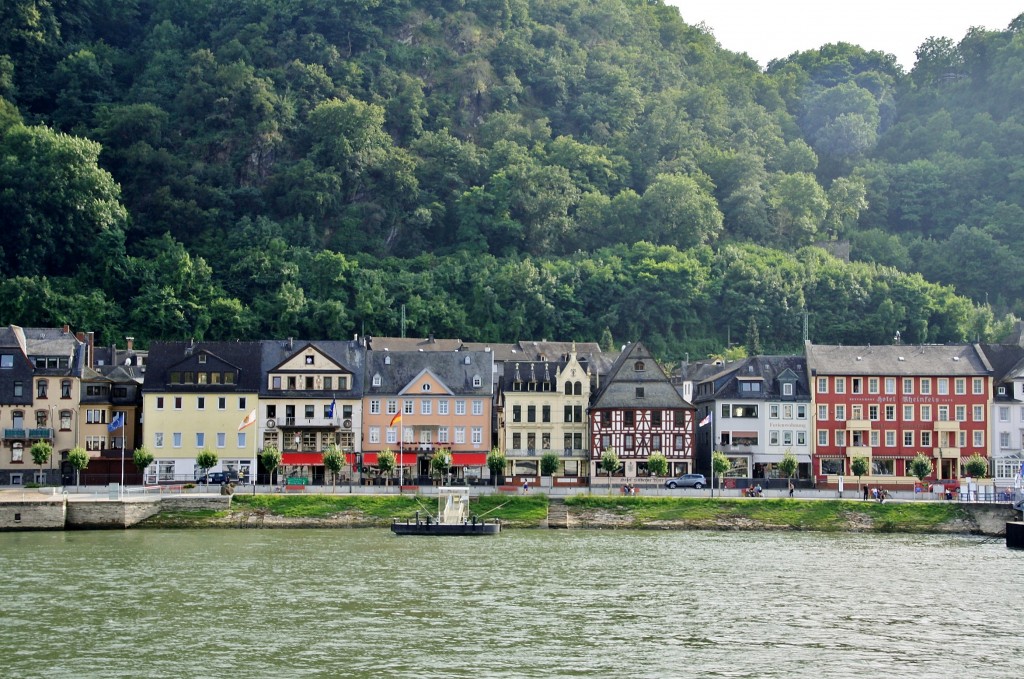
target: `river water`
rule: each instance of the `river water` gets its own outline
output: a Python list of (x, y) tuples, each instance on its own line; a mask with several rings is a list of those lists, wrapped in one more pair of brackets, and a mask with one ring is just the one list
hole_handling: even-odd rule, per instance
[(955, 536), (676, 531), (672, 532), (508, 530), (493, 538), (396, 537), (381, 529), (300, 530), (290, 529), (0, 533), (0, 675), (7, 677), (519, 677), (523, 676), (598, 677), (1024, 677), (1024, 553), (1007, 550), (1002, 542)]

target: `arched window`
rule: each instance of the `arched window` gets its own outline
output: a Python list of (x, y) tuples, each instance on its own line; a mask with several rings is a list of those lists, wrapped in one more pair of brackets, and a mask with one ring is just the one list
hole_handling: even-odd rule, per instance
[(71, 388), (72, 384), (71, 380), (62, 380), (61, 385), (61, 399), (71, 399)]
[(582, 393), (582, 385), (580, 381), (576, 381), (573, 386), (573, 391), (574, 395), (581, 395)]
[(573, 392), (573, 386), (571, 382), (567, 381), (566, 381), (564, 390), (564, 394), (567, 395), (571, 395)]
[(637, 371), (644, 371), (645, 369), (645, 365), (643, 361), (636, 361), (634, 365), (634, 370)]
[(48, 380), (37, 380), (37, 398), (43, 399), (47, 398), (48, 384)]

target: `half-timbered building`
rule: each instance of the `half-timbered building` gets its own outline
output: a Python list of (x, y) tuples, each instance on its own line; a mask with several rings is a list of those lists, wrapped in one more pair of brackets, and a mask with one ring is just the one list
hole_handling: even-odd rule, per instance
[(591, 475), (601, 475), (600, 466), (603, 452), (613, 448), (622, 463), (618, 473), (627, 477), (644, 476), (648, 474), (647, 460), (653, 452), (661, 452), (669, 460), (669, 475), (692, 472), (694, 456), (694, 407), (684, 399), (643, 343), (637, 342), (625, 347), (594, 394), (589, 412)]

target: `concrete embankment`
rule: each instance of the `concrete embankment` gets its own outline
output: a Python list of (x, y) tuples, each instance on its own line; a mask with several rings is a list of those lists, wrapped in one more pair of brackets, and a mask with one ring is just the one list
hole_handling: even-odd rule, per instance
[(8, 491), (0, 494), (0, 530), (124, 529), (129, 528), (150, 517), (166, 512), (192, 512), (204, 510), (225, 511), (230, 508), (230, 497), (206, 494), (113, 498), (101, 496), (67, 495), (53, 493), (49, 488), (43, 492), (38, 490)]

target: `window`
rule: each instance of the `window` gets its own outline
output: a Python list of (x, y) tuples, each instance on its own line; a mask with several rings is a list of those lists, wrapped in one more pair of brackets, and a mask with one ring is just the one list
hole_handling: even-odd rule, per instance
[[(551, 422), (551, 405), (543, 405), (542, 410), (541, 421), (545, 423)], [(476, 406), (478, 402), (474, 402), (474, 414), (482, 414), (482, 403), (481, 406), (481, 412), (476, 412)]]
[(72, 416), (71, 411), (67, 410), (63, 410), (59, 412), (60, 424), (60, 429), (63, 431), (69, 431), (71, 428), (71, 420)]
[(179, 432), (173, 432), (172, 435), (172, 446), (175, 448), (182, 448), (182, 434)]
[(458, 445), (459, 444), (465, 444), (465, 426), (454, 427), (454, 443)]
[(817, 446), (829, 446), (829, 441), (828, 430), (818, 430), (817, 435)]
[[(323, 376), (323, 389), (328, 391), (333, 390), (333, 380), (332, 376)], [(341, 383), (339, 380), (339, 388), (342, 388)]]
[(835, 377), (835, 394), (842, 394), (846, 393), (846, 377)]
[(635, 397), (639, 399), (644, 398), (645, 394), (645, 390), (644, 387), (636, 387), (635, 390)]
[(825, 377), (819, 377), (817, 380), (817, 393), (828, 393), (828, 379)]
[(463, 400), (455, 400), (455, 416), (464, 416), (466, 413), (466, 402)]
[(205, 433), (201, 432), (196, 432), (196, 447), (201, 449), (205, 447)]
[(217, 448), (221, 448), (222, 449), (226, 447), (226, 435), (223, 431), (216, 434), (216, 444)]
[(205, 408), (205, 398), (206, 397), (200, 396), (198, 397), (197, 398), (197, 410), (204, 410)]
[(238, 432), (237, 437), (237, 447), (243, 450), (247, 448), (246, 439), (246, 432)]
[(973, 446), (979, 448), (984, 446), (984, 430), (973, 430)]
[(370, 399), (369, 406), (370, 414), (380, 414), (381, 403), (379, 399)]
[(774, 446), (779, 446), (779, 432), (776, 430), (771, 430), (769, 433), (769, 445)]
[(910, 395), (914, 394), (914, 382), (913, 378), (903, 378), (902, 383), (902, 390), (904, 395)]
[(514, 405), (512, 409), (512, 420), (515, 424), (522, 421), (522, 405)]
[(895, 405), (887, 404), (885, 407), (885, 419), (888, 421), (896, 421), (896, 409)]
[(2, 354), (0, 357), (0, 368), (6, 369), (13, 368), (14, 357), (13, 354)]
[(421, 402), (421, 415), (432, 415), (432, 408), (433, 402), (428, 399), (423, 399)]
[(627, 410), (623, 412), (623, 421), (624, 427), (631, 428), (635, 426), (635, 411), (631, 410)]
[[(482, 444), (482, 427), (471, 427), (471, 443), (477, 445)], [(550, 448), (550, 437), (547, 444), (545, 448)], [(547, 434), (548, 438), (551, 435)]]
[(792, 446), (793, 441), (792, 434), (792, 430), (784, 430), (782, 433), (782, 442), (784, 446)]
[(955, 408), (955, 418), (957, 422), (963, 422), (967, 420), (966, 413), (966, 406), (962, 405), (957, 405)]
[(638, 372), (646, 370), (645, 369), (645, 363), (642, 361), (636, 361), (634, 365), (634, 370)]
[(61, 380), (61, 398), (66, 399), (71, 399), (71, 386), (72, 384), (70, 380)]
[(47, 394), (48, 384), (47, 380), (39, 380), (37, 383), (37, 398), (42, 399), (47, 398)]
[[(651, 424), (653, 428), (661, 428), (663, 423), (663, 412), (660, 410), (655, 410), (651, 412)], [(660, 444), (656, 447), (652, 448), (652, 450), (656, 450), (660, 449)]]
[(966, 382), (965, 378), (956, 378), (954, 382), (954, 391), (956, 395), (962, 395), (966, 394)]
[[(877, 421), (879, 418), (879, 408), (877, 404), (873, 404), (868, 406), (869, 416), (869, 420), (873, 421)], [(888, 417), (889, 409), (893, 406), (886, 406), (887, 419), (891, 419)]]
[(380, 427), (376, 426), (369, 427), (369, 442), (375, 444), (380, 443)]
[(247, 402), (245, 397), (239, 397), (238, 402), (238, 406), (239, 410), (245, 410), (246, 408), (246, 404)]
[(891, 395), (896, 393), (896, 377), (886, 377), (885, 380), (885, 393)]
[(24, 445), (21, 441), (12, 443), (12, 463), (20, 463), (24, 461), (23, 455), (24, 449)]
[(21, 381), (14, 381), (13, 386), (13, 396), (20, 397), (24, 395), (23, 382)]
[(984, 417), (984, 406), (980, 405), (974, 405), (972, 409), (972, 420), (976, 422), (983, 422), (985, 418)]
[(948, 378), (939, 378), (937, 381), (937, 393), (940, 395), (949, 395), (949, 387)]
[(845, 405), (841, 404), (835, 404), (835, 419), (838, 421), (846, 421), (846, 414)]
[(869, 377), (868, 380), (868, 392), (871, 394), (879, 394), (879, 378), (875, 377)]
[(440, 415), (447, 416), (449, 413), (449, 401), (445, 399), (438, 401), (438, 414)]
[(1000, 406), (998, 409), (998, 422), (1009, 422), (1009, 408), (1006, 406)]
[(527, 422), (536, 422), (536, 406), (532, 405), (527, 405)]
[(304, 376), (304, 390), (313, 390), (315, 387), (315, 381), (313, 376)]
[(885, 430), (885, 447), (895, 447), (896, 443), (896, 432), (893, 430)]
[(438, 443), (449, 443), (449, 427), (439, 427), (437, 431), (437, 437)]
[(380, 374), (375, 374), (372, 379), (372, 386), (376, 387), (380, 387), (382, 383), (382, 379)]
[(787, 382), (782, 385), (783, 387), (782, 392), (784, 396), (792, 396), (794, 392), (794, 385)]
[[(880, 438), (878, 430), (871, 430), (869, 433), (869, 445), (876, 448), (879, 444), (879, 438)], [(855, 441), (854, 445), (857, 445)]]
[(479, 388), (482, 384), (482, 380), (480, 376), (478, 375), (474, 375), (472, 382), (474, 388)]
[(906, 447), (914, 447), (914, 430), (905, 430), (903, 433), (903, 445)]
[(972, 379), (972, 393), (975, 395), (980, 395), (984, 393), (984, 378), (977, 377)]
[(819, 404), (817, 410), (817, 421), (828, 421), (828, 404)]
[(391, 415), (397, 414), (398, 410), (397, 399), (388, 399), (386, 403), (386, 414)]
[(155, 432), (154, 437), (154, 445), (156, 448), (160, 448), (164, 447), (164, 434), (161, 432)]
[(931, 378), (921, 378), (921, 386), (920, 390), (922, 395), (929, 395), (932, 393), (931, 384), (932, 383)]
[(966, 446), (966, 438), (967, 432), (962, 430), (956, 433), (958, 433), (957, 441), (958, 439), (958, 445), (962, 448)]
[(1011, 440), (1009, 432), (1000, 432), (1000, 449), (1007, 449), (1011, 447)]
[(806, 432), (801, 430), (802, 431), (797, 431), (796, 442), (798, 446), (806, 446)]
[(903, 407), (902, 420), (908, 422), (914, 420), (914, 405), (904, 405)]
[(314, 355), (305, 355), (304, 357), (305, 365), (309, 365), (310, 366), (314, 365)]
[(851, 378), (851, 392), (854, 394), (859, 394), (863, 393), (862, 388), (863, 390), (863, 382), (862, 378), (856, 377)]
[(894, 475), (895, 461), (890, 459), (888, 460), (872, 459), (871, 472), (873, 475), (888, 476)]
[[(471, 405), (472, 411), (473, 416), (479, 416), (483, 414), (483, 400), (473, 400)], [(548, 405), (544, 407), (549, 409)], [(543, 421), (551, 421), (547, 419)]]
[(920, 406), (921, 420), (926, 422), (932, 420), (932, 409), (931, 405), (923, 404)]
[(783, 418), (789, 420), (793, 419), (793, 405), (788, 404), (783, 407)]
[(771, 404), (769, 407), (769, 418), (774, 419), (778, 419), (780, 414), (779, 405), (775, 404)]
[(280, 376), (273, 376), (271, 380), (271, 388), (274, 390), (280, 390), (282, 386), (282, 381)]
[(931, 446), (931, 431), (920, 431), (921, 446), (926, 448)]

